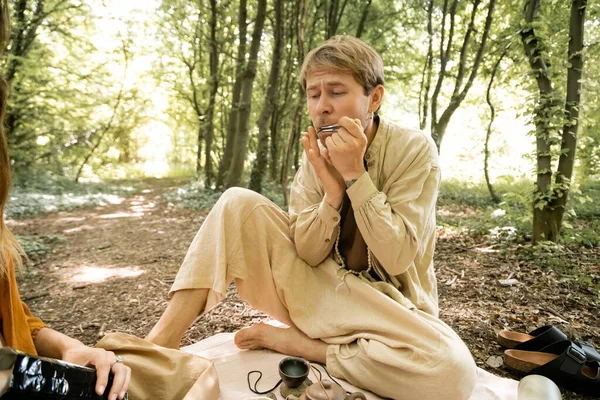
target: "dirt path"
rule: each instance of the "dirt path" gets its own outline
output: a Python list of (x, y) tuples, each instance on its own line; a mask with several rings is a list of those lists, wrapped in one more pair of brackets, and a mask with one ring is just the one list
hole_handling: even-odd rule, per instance
[[(168, 290), (191, 241), (206, 216), (206, 212), (194, 212), (171, 205), (160, 195), (183, 183), (169, 180), (146, 181), (144, 190), (118, 204), (58, 213), (40, 217), (13, 221), (10, 225), (16, 234), (26, 236), (59, 235), (65, 239), (54, 250), (53, 254), (19, 280), (20, 292), (34, 312), (55, 329), (92, 345), (107, 332), (124, 331), (144, 338), (166, 307)], [(231, 332), (263, 318), (261, 314), (248, 308), (231, 289), (223, 307), (215, 310), (204, 317), (189, 331), (184, 340), (184, 344), (193, 343), (206, 336), (221, 332)]]
[[(145, 189), (118, 204), (78, 210), (10, 222), (12, 228), (19, 236), (59, 235), (65, 239), (55, 249), (53, 254), (20, 279), (21, 294), (35, 313), (56, 329), (91, 345), (107, 332), (120, 331), (144, 337), (166, 307), (168, 290), (191, 241), (206, 216), (206, 212), (194, 212), (171, 205), (160, 195), (173, 188), (181, 186), (181, 182), (165, 180), (144, 181)], [(517, 377), (501, 365), (502, 348), (494, 341), (497, 331), (506, 328), (524, 332), (546, 324), (556, 324), (571, 337), (590, 341), (598, 348), (600, 344), (600, 316), (596, 311), (600, 302), (600, 293), (580, 280), (600, 282), (600, 251), (582, 249), (580, 253), (571, 254), (575, 277), (569, 278), (548, 268), (539, 267), (536, 259), (525, 263), (509, 251), (494, 248), (467, 236), (448, 236), (441, 230), (436, 252), (436, 267), (439, 285), (441, 318), (455, 329), (468, 345), (478, 365), (498, 375)], [(232, 287), (224, 304), (204, 316), (188, 331), (183, 344), (188, 344), (219, 332), (231, 332), (265, 319), (264, 315), (251, 309), (240, 300)], [(510, 278), (518, 280), (514, 286), (503, 286), (499, 281)]]

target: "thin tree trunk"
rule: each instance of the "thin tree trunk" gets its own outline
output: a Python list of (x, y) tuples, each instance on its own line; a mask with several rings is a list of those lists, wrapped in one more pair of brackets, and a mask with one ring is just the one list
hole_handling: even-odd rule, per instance
[[(300, 147), (298, 143), (300, 139), (300, 129), (296, 129), (296, 134), (294, 138), (293, 143), (297, 143), (295, 144), (297, 145), (293, 146), (294, 150), (294, 168), (297, 172), (300, 166), (300, 156), (301, 152)], [(303, 118), (302, 113), (299, 113), (298, 118), (298, 120), (296, 126), (300, 127), (302, 123)]]
[(219, 169), (217, 179), (217, 187), (222, 187), (228, 178), (227, 175), (232, 162), (235, 140), (238, 124), (238, 120), (242, 83), (242, 76), (244, 71), (245, 61), (247, 28), (247, 0), (240, 0), (238, 17), (239, 33), (239, 37), (238, 52), (236, 70), (236, 79), (233, 87), (231, 109), (230, 108), (225, 148), (219, 165)]
[[(460, 106), (468, 93), (476, 77), (484, 54), (487, 41), (493, 20), (493, 13), (495, 8), (496, 0), (490, 0), (488, 7), (488, 11), (480, 45), (471, 69), (469, 78), (462, 91), (460, 88), (464, 74), (466, 61), (467, 57), (461, 54), (459, 69), (455, 83), (454, 93), (448, 106), (444, 111), (439, 120), (434, 119), (432, 113), (432, 135), (440, 151), (442, 141), (451, 118), (455, 112)], [(463, 45), (462, 51), (466, 53), (468, 45), (468, 39), (466, 36)], [(474, 14), (476, 10), (474, 8), (472, 18), (471, 27), (474, 23), (475, 16)], [(473, 3), (475, 8), (479, 4), (478, 0)], [(451, 47), (449, 46), (446, 55), (451, 51)]]
[(336, 34), (348, 0), (343, 0), (343, 1), (340, 7), (340, 0), (332, 0), (329, 5), (329, 9), (325, 8), (326, 14), (326, 31), (327, 39), (330, 38)]
[[(448, 14), (448, 0), (444, 0), (442, 14), (442, 18), (441, 35), (439, 51), (440, 69), (437, 80), (431, 100), (431, 124), (432, 136), (437, 144), (437, 132), (435, 131), (437, 120), (437, 116), (438, 98), (441, 91), (443, 80), (444, 82), (448, 60), (448, 52), (446, 52), (444, 47), (445, 43), (446, 27), (446, 18)], [(453, 38), (450, 35), (448, 46), (449, 49)], [(454, 16), (451, 11), (451, 20), (454, 21)], [(439, 145), (438, 150), (439, 152)]]
[(202, 158), (204, 139), (204, 127), (202, 122), (201, 121), (198, 127), (196, 142), (197, 141), (196, 164), (196, 177), (199, 177), (202, 169)]
[(279, 125), (281, 110), (279, 110), (283, 107), (276, 106), (271, 116), (270, 127), (270, 156), (269, 173), (271, 181), (275, 182), (277, 179), (278, 173), (280, 169), (279, 162)]
[(268, 126), (269, 128), (269, 119), (273, 114), (277, 100), (279, 76), (283, 47), (282, 6), (282, 0), (274, 0), (275, 17), (274, 36), (274, 45), (266, 99), (262, 110), (258, 120), (258, 127), (259, 131), (258, 138), (258, 143), (255, 162), (252, 170), (249, 188), (261, 194), (262, 188), (262, 181), (266, 171), (269, 140)]
[(214, 135), (214, 126), (215, 104), (216, 95), (218, 91), (220, 77), (218, 69), (219, 59), (218, 45), (216, 40), (217, 18), (217, 9), (216, 0), (210, 0), (211, 11), (210, 26), (210, 37), (209, 50), (210, 48), (209, 61), (210, 74), (209, 83), (209, 104), (207, 110), (206, 121), (207, 125), (206, 132), (205, 161), (205, 179), (204, 186), (209, 189), (212, 185), (212, 181), (214, 173), (213, 168), (212, 151)]
[(361, 37), (364, 31), (370, 7), (372, 3), (372, 0), (367, 0), (362, 12), (360, 21), (359, 22), (356, 33), (355, 37), (359, 38)]
[(291, 122), (288, 133), (288, 138), (286, 148), (284, 155), (284, 162), (281, 171), (281, 183), (285, 206), (289, 201), (289, 196), (288, 189), (287, 185), (289, 180), (289, 165), (291, 157), (293, 153), (293, 147), (295, 143), (296, 133), (298, 129), (297, 122), (303, 106), (302, 101), (298, 101), (294, 110), (291, 120)]
[(419, 103), (418, 110), (420, 114), (419, 122), (421, 130), (425, 129), (427, 125), (429, 98), (429, 93), (431, 85), (433, 62), (433, 31), (432, 20), (434, 4), (434, 0), (430, 0), (428, 5), (427, 14), (428, 50), (422, 74), (421, 91), (419, 95)]
[(587, 0), (573, 0), (571, 10), (568, 54), (569, 62), (567, 81), (567, 90), (565, 108), (567, 120), (563, 127), (561, 149), (557, 171), (555, 192), (553, 208), (554, 214), (554, 225), (558, 230), (553, 234), (553, 238), (558, 238), (562, 225), (566, 204), (570, 190), (576, 151), (579, 122), (579, 114), (581, 99), (582, 85), (581, 81), (584, 65), (583, 53), (584, 45), (584, 32), (585, 16), (587, 4)]
[[(281, 170), (280, 183), (281, 183), (285, 206), (287, 205), (289, 200), (289, 195), (287, 186), (289, 178), (289, 164), (297, 129), (296, 122), (301, 111), (305, 100), (304, 95), (304, 89), (300, 86), (299, 89), (297, 103), (294, 109), (288, 133), (288, 138), (284, 160)], [(304, 60), (304, 19), (306, 7), (306, 0), (298, 0), (297, 25), (297, 44), (298, 60)]]
[(232, 162), (228, 172), (227, 181), (227, 187), (239, 186), (241, 182), (244, 168), (244, 164), (247, 154), (247, 145), (249, 133), (249, 120), (250, 116), (253, 84), (256, 75), (258, 54), (260, 47), (262, 34), (266, 17), (266, 0), (258, 0), (257, 14), (254, 27), (248, 62), (243, 75), (241, 103), (238, 119), (238, 128), (234, 143), (234, 150)]
[[(33, 42), (37, 36), (37, 29), (45, 19), (47, 15), (43, 13), (45, 0), (37, 0), (35, 8), (30, 14), (28, 11), (29, 5), (27, 0), (18, 0), (14, 6), (14, 22), (11, 28), (10, 55), (7, 60), (6, 72), (4, 74), (4, 78), (11, 87), (12, 97), (17, 99), (21, 89), (21, 81), (13, 82), (16, 74), (21, 68), (23, 64), (23, 60), (27, 55)], [(10, 146), (15, 148), (21, 145), (28, 140), (23, 136), (17, 136), (16, 132), (17, 128), (20, 124), (21, 116), (18, 109), (9, 105), (6, 110), (5, 131)], [(18, 163), (21, 160), (13, 160)]]
[(494, 80), (502, 60), (506, 55), (508, 48), (508, 46), (503, 52), (493, 67), (490, 79), (486, 92), (486, 100), (490, 110), (490, 119), (487, 130), (484, 148), (484, 173), (486, 184), (492, 200), (496, 203), (501, 203), (501, 198), (496, 193), (490, 180), (489, 173), (489, 143), (492, 131), (493, 123), (495, 119), (496, 111), (491, 99), (491, 92)]
[(550, 125), (547, 120), (554, 106), (552, 82), (549, 77), (546, 63), (539, 49), (538, 40), (531, 25), (537, 16), (540, 0), (530, 0), (526, 6), (525, 19), (529, 27), (521, 31), (522, 42), (532, 70), (537, 71), (536, 77), (540, 98), (535, 110), (536, 135), (537, 176), (534, 194), (533, 229), (533, 238), (534, 242), (541, 240), (552, 240), (551, 233), (557, 231), (551, 210), (550, 205), (552, 195), (551, 188), (552, 167), (550, 138), (552, 133)]
[[(279, 123), (285, 116), (291, 87), (295, 89), (297, 83), (293, 76), (294, 60), (294, 54), (297, 24), (284, 24), (283, 28), (286, 33), (286, 39), (288, 39), (286, 65), (283, 75), (285, 78), (285, 83), (283, 86), (283, 93), (277, 97), (284, 100), (283, 104), (277, 104), (271, 121), (271, 142), (270, 177), (273, 182), (280, 181), (281, 165), (280, 158), (281, 160), (281, 139), (279, 135), (280, 129)], [(286, 12), (285, 21), (291, 20), (293, 21), (297, 19), (295, 3), (288, 2), (286, 10), (293, 9), (289, 12)]]

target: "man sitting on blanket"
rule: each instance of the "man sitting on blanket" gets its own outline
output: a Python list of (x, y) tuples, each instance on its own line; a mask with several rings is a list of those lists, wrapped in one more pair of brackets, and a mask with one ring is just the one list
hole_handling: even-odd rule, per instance
[[(362, 41), (349, 37), (334, 37), (309, 53), (304, 61), (300, 75), (301, 83), (306, 90), (307, 106), (313, 124), (301, 139), (304, 150), (302, 163), (291, 188), (289, 214), (261, 195), (241, 188), (228, 189), (212, 209), (193, 241), (170, 291), (170, 305), (146, 339), (163, 346), (178, 348), (183, 335), (197, 316), (211, 309), (223, 298), (231, 281), (235, 281), (239, 295), (253, 307), (288, 325), (287, 329), (260, 324), (238, 331), (234, 342), (242, 349), (266, 348), (326, 364), (330, 374), (384, 397), (408, 399), (468, 399), (475, 385), (476, 366), (465, 344), (438, 316), (438, 298), (433, 263), (436, 224), (435, 207), (440, 179), (437, 149), (431, 138), (421, 131), (402, 128), (377, 115), (384, 96), (383, 64), (380, 56)], [(335, 133), (319, 132), (319, 128), (333, 124), (340, 125)]]

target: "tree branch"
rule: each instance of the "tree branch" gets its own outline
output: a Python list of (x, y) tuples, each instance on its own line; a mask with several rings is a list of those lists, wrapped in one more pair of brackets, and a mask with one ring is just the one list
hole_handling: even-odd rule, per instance
[(473, 3), (473, 8), (469, 25), (461, 48), (460, 55), (460, 59), (456, 81), (452, 97), (456, 97), (461, 89), (463, 80), (464, 78), (466, 62), (470, 40), (471, 36), (475, 29), (475, 19), (479, 5), (482, 0), (475, 0)]

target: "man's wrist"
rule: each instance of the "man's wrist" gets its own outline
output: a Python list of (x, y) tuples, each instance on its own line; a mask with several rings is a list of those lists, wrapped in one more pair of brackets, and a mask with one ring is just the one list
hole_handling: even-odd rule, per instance
[(324, 198), (327, 203), (333, 208), (337, 210), (339, 210), (341, 205), (342, 205), (343, 200), (343, 196), (337, 196), (331, 195), (326, 193)]
[(351, 186), (367, 171), (363, 169), (362, 171), (353, 172), (353, 173), (346, 174), (343, 177), (346, 187), (347, 188), (351, 187)]
[(358, 179), (351, 179), (349, 180), (345, 180), (346, 187), (347, 189), (351, 187)]

